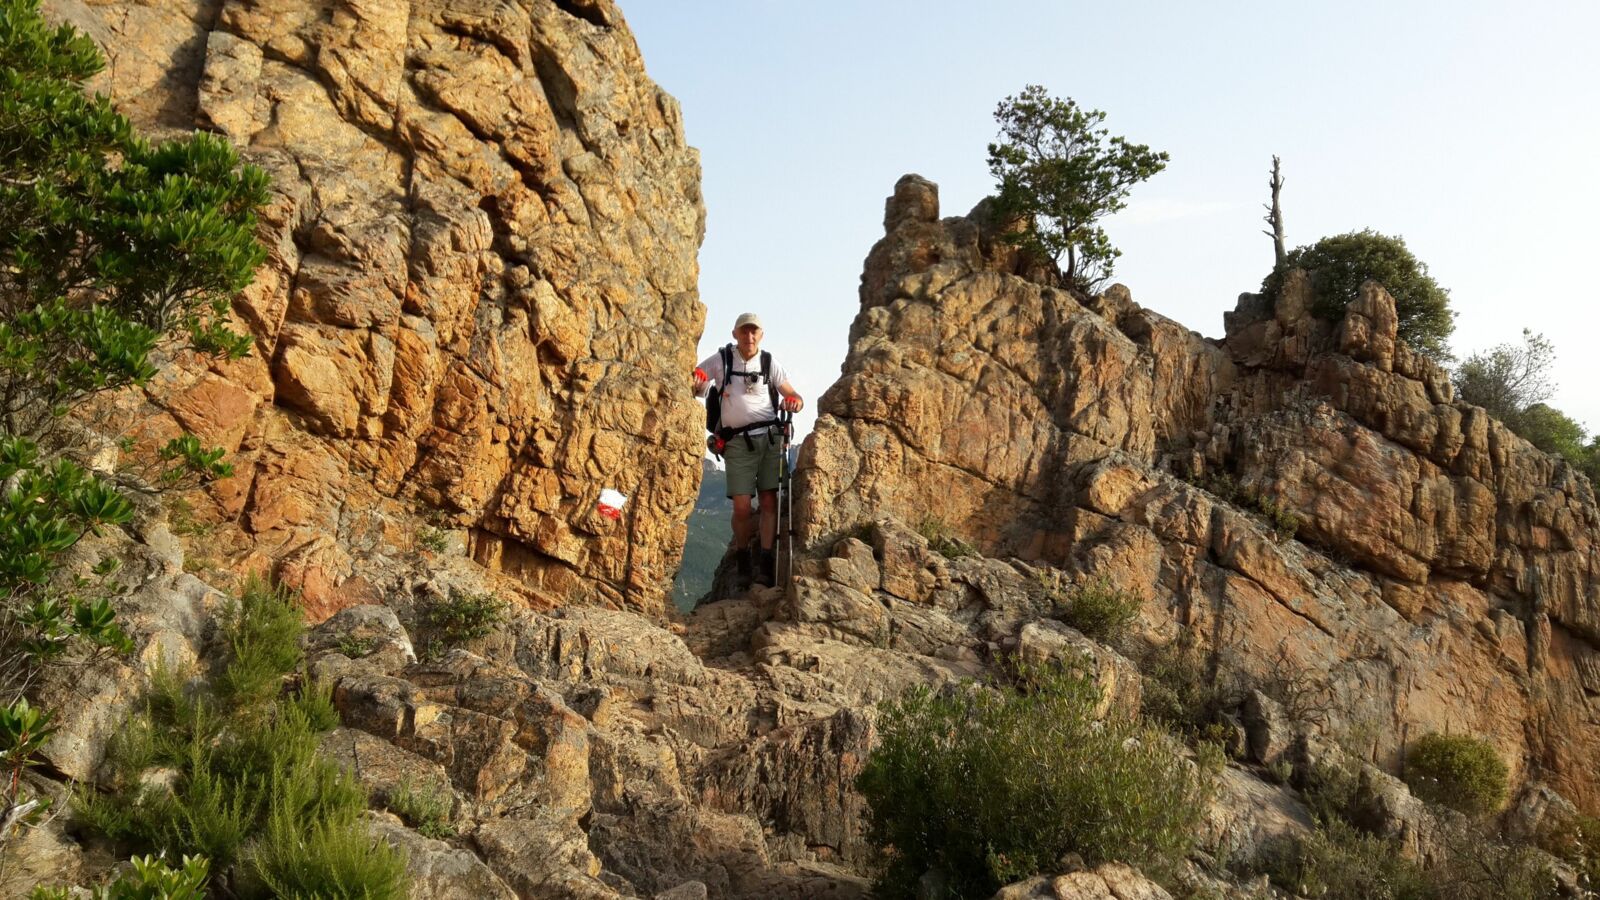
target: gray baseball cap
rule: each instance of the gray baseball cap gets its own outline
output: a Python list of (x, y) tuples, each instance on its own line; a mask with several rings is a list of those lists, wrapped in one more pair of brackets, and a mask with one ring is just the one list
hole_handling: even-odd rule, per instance
[(737, 331), (747, 325), (753, 325), (759, 328), (763, 328), (762, 323), (758, 315), (751, 313), (744, 313), (737, 317), (734, 330)]

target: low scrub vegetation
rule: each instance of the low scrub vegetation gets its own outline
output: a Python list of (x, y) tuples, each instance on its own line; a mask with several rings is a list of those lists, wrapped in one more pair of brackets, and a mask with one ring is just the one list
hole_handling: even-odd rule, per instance
[(928, 896), (918, 885), (930, 870), (942, 885), (939, 897), (987, 897), (1006, 883), (1053, 868), (1064, 854), (1076, 853), (1091, 865), (1110, 860), (1128, 862), (1159, 878), (1171, 873), (1187, 852), (1222, 755), (1212, 750), (1201, 766), (1184, 759), (1167, 733), (1135, 721), (1092, 718), (1099, 691), (1089, 678), (1070, 670), (1019, 665), (1020, 681), (1030, 687), (965, 685), (942, 693), (920, 687), (885, 705), (879, 725), (882, 739), (857, 783), (869, 803), (869, 834), (886, 856), (875, 890), (885, 899)]
[(1539, 847), (1572, 867), (1577, 875), (1581, 888), (1600, 895), (1600, 817), (1579, 814), (1559, 816), (1537, 836), (1537, 843)]
[(1125, 637), (1129, 628), (1137, 618), (1141, 603), (1140, 598), (1131, 592), (1118, 588), (1109, 579), (1102, 577), (1079, 583), (1066, 594), (1062, 620), (1087, 636), (1103, 643), (1118, 643)]
[(1186, 635), (1182, 638), (1145, 651), (1138, 660), (1142, 680), (1141, 709), (1143, 715), (1193, 740), (1207, 735), (1220, 723), (1225, 712), (1237, 707), (1242, 700), (1243, 690), (1231, 673), (1220, 669), (1213, 671), (1205, 650)]
[(209, 863), (204, 857), (184, 857), (180, 867), (171, 867), (164, 860), (151, 856), (131, 859), (132, 871), (114, 881), (91, 890), (87, 895), (74, 895), (69, 888), (36, 888), (30, 895), (30, 900), (69, 900), (76, 896), (94, 900), (200, 900), (206, 896), (205, 890), (209, 875)]
[(942, 519), (935, 517), (927, 517), (918, 524), (917, 532), (928, 541), (930, 548), (948, 559), (954, 559), (977, 555), (976, 549), (956, 535), (953, 529)]
[(1338, 819), (1322, 821), (1312, 834), (1302, 839), (1288, 841), (1266, 849), (1260, 865), (1275, 885), (1298, 896), (1350, 900), (1429, 900), (1436, 896), (1427, 876), (1419, 866), (1404, 857), (1396, 846), (1384, 839), (1361, 831)]
[(450, 818), (452, 802), (448, 786), (430, 782), (418, 786), (411, 778), (406, 778), (390, 791), (386, 803), (387, 808), (424, 836), (439, 839), (451, 837), (456, 833)]
[(489, 593), (457, 592), (448, 598), (436, 601), (424, 611), (423, 619), (430, 632), (427, 656), (437, 656), (445, 650), (488, 635), (506, 619), (507, 603)]
[(253, 579), (219, 619), (226, 655), (207, 682), (194, 684), (164, 666), (155, 670), (143, 711), (131, 719), (112, 742), (107, 755), (116, 775), (111, 793), (82, 792), (77, 812), (93, 829), (134, 852), (161, 852), (170, 857), (204, 854), (228, 897), (400, 898), (405, 895), (403, 857), (369, 837), (362, 818), (367, 798), (353, 778), (316, 753), (319, 734), (339, 724), (327, 691), (292, 677), (301, 663), (299, 611), (285, 592)]
[(1417, 740), (1406, 753), (1406, 780), (1416, 795), (1429, 802), (1438, 803), (1468, 814), (1479, 815), (1491, 813), (1503, 806), (1507, 789), (1508, 774), (1506, 765), (1487, 741), (1469, 736), (1432, 733)]

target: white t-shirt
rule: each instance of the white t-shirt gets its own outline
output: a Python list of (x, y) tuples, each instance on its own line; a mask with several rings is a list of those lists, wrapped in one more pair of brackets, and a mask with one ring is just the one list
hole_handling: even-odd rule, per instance
[[(760, 377), (761, 365), (760, 351), (751, 360), (743, 360), (736, 346), (732, 351), (733, 378), (721, 401), (721, 423), (723, 427), (738, 428), (753, 423), (777, 419), (777, 412), (773, 407), (767, 382)], [(720, 390), (724, 380), (720, 350), (700, 363), (699, 367), (713, 383), (712, 389)], [(770, 378), (772, 386), (781, 386), (789, 381), (785, 370), (774, 357), (770, 366)]]

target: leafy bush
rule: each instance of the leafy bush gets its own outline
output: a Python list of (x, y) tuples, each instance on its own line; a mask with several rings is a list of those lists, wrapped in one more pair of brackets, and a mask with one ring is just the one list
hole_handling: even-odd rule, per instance
[(1148, 650), (1139, 656), (1141, 680), (1141, 714), (1193, 740), (1205, 734), (1209, 726), (1220, 722), (1224, 713), (1238, 706), (1244, 692), (1227, 670), (1209, 665), (1206, 652), (1186, 632), (1179, 639)]
[(227, 654), (212, 687), (224, 709), (265, 709), (281, 691), (284, 677), (295, 670), (302, 658), (299, 640), (303, 630), (303, 618), (289, 591), (253, 575), (247, 578), (238, 599), (230, 599), (219, 613), (219, 623), (227, 644)]
[(441, 553), (449, 548), (449, 534), (441, 529), (433, 526), (424, 524), (417, 529), (415, 538), (417, 546), (432, 553)]
[(1342, 321), (1346, 305), (1357, 296), (1361, 284), (1369, 278), (1378, 282), (1394, 297), (1399, 321), (1398, 334), (1409, 346), (1438, 361), (1449, 360), (1448, 340), (1454, 329), (1454, 314), (1450, 309), (1448, 292), (1427, 274), (1427, 266), (1413, 255), (1402, 238), (1383, 235), (1370, 229), (1327, 237), (1289, 252), (1284, 267), (1276, 268), (1263, 282), (1263, 291), (1275, 298), (1289, 269), (1302, 268), (1311, 275), (1314, 296), (1312, 312), (1319, 317), (1332, 322)]
[(948, 559), (954, 559), (977, 555), (976, 549), (958, 537), (952, 528), (941, 519), (936, 517), (927, 517), (920, 522), (917, 529), (918, 534), (928, 541), (930, 548)]
[(347, 807), (318, 819), (289, 803), (274, 808), (265, 837), (251, 849), (249, 895), (265, 898), (326, 898), (330, 900), (378, 900), (382, 898), (403, 898), (408, 895), (404, 857), (387, 845), (370, 838), (354, 808)]
[(1580, 885), (1589, 891), (1600, 892), (1600, 817), (1581, 814), (1561, 816), (1537, 835), (1537, 845), (1574, 868), (1579, 878)]
[(1471, 355), (1452, 371), (1459, 398), (1465, 402), (1485, 408), (1492, 415), (1509, 425), (1523, 409), (1549, 399), (1555, 388), (1550, 372), (1555, 362), (1555, 345), (1542, 335), (1524, 328), (1521, 346), (1505, 343)]
[(376, 645), (376, 640), (371, 637), (359, 637), (351, 635), (347, 635), (340, 638), (337, 644), (337, 650), (342, 654), (352, 659), (362, 658), (372, 652)]
[(1301, 523), (1298, 514), (1291, 508), (1265, 495), (1258, 495), (1257, 506), (1266, 517), (1273, 532), (1274, 539), (1280, 543), (1292, 539), (1297, 533)]
[(1444, 842), (1446, 846), (1443, 860), (1428, 872), (1436, 887), (1436, 895), (1443, 900), (1555, 900), (1563, 895), (1550, 865), (1550, 858), (1535, 848), (1525, 844), (1508, 845), (1488, 829), (1457, 821), (1444, 827)]
[(301, 663), (299, 615), (285, 591), (252, 579), (238, 598), (225, 609), (219, 620), (227, 654), (209, 684), (190, 684), (165, 666), (153, 671), (143, 710), (123, 728), (107, 750), (115, 782), (109, 795), (81, 791), (76, 806), (85, 823), (118, 843), (140, 851), (206, 855), (235, 897), (287, 896), (396, 898), (404, 896), (403, 861), (392, 849), (369, 838), (360, 816), (367, 805), (363, 790), (345, 771), (317, 754), (318, 734), (339, 722), (325, 687), (303, 683), (297, 693), (287, 693), (288, 677)]
[(942, 875), (950, 897), (988, 896), (1006, 883), (1051, 868), (1064, 853), (1076, 852), (1092, 865), (1107, 860), (1125, 861), (1159, 877), (1185, 857), (1210, 787), (1210, 773), (1181, 758), (1166, 734), (1133, 721), (1091, 719), (1099, 691), (1090, 680), (1072, 671), (1020, 667), (1032, 690), (971, 685), (939, 694), (921, 686), (882, 708), (880, 740), (857, 782), (869, 805), (869, 836), (886, 858), (875, 888), (883, 898), (917, 898), (919, 879), (930, 869)]
[(39, 13), (38, 0), (0, 0), (0, 185), (0, 341), (0, 416), (9, 435), (51, 444), (63, 415), (90, 395), (147, 382), (158, 371), (151, 356), (169, 335), (183, 333), (194, 350), (225, 357), (244, 356), (252, 341), (226, 327), (232, 297), (250, 283), (266, 252), (255, 239), (256, 210), (266, 203), (268, 179), (260, 169), (242, 165), (225, 138), (203, 133), (154, 145), (140, 138), (104, 95), (89, 96), (82, 85), (105, 65), (94, 41), (67, 25), (52, 28)]
[(1485, 814), (1498, 810), (1506, 798), (1508, 769), (1488, 741), (1468, 736), (1430, 733), (1417, 740), (1407, 752), (1405, 777), (1414, 792), (1424, 800), (1442, 804), (1469, 814)]
[(1315, 820), (1320, 823), (1340, 822), (1348, 824), (1354, 810), (1359, 792), (1359, 775), (1349, 767), (1338, 762), (1324, 760), (1317, 762), (1301, 772), (1301, 790), (1305, 804)]
[(433, 639), (449, 648), (489, 635), (505, 619), (508, 604), (489, 593), (455, 592), (447, 599), (438, 600), (429, 606), (424, 615), (424, 621), (433, 631)]
[[(115, 622), (115, 560), (101, 561), (91, 577), (63, 578), (62, 559), (85, 535), (131, 522), (135, 509), (119, 489), (72, 458), (82, 440), (66, 423), (93, 396), (148, 382), (158, 371), (151, 357), (179, 331), (198, 352), (235, 358), (247, 352), (251, 341), (225, 327), (232, 296), (247, 284), (266, 253), (255, 240), (255, 210), (266, 201), (266, 175), (240, 163), (226, 141), (211, 135), (153, 145), (141, 140), (105, 96), (88, 96), (82, 85), (105, 65), (94, 41), (67, 25), (52, 28), (40, 13), (38, 0), (0, 0), (0, 469), (0, 708), (9, 724), (33, 729), (6, 735), (0, 748), (12, 776), (0, 791), (0, 807), (38, 812), (40, 800), (23, 797), (19, 774), (48, 730), (51, 710), (32, 710), (23, 697), (41, 666), (68, 663), (79, 648), (94, 654), (131, 651), (132, 643)], [(156, 449), (145, 488), (168, 489), (231, 473), (219, 450), (205, 448), (189, 434)]]
[(1081, 583), (1070, 591), (1062, 620), (1092, 639), (1103, 642), (1114, 642), (1124, 637), (1128, 629), (1137, 618), (1141, 603), (1140, 598), (1134, 594), (1116, 587), (1109, 579), (1102, 577)]
[[(89, 895), (90, 900), (201, 900), (206, 896), (205, 889), (209, 874), (209, 862), (203, 857), (184, 857), (180, 868), (175, 869), (168, 866), (164, 860), (151, 856), (132, 858), (132, 872), (117, 879), (112, 883), (95, 888)], [(65, 888), (52, 889), (36, 888), (30, 895), (30, 900), (69, 900), (73, 895)]]
[(1275, 885), (1300, 897), (1319, 897), (1331, 900), (1434, 900), (1437, 895), (1428, 877), (1419, 866), (1404, 857), (1397, 846), (1386, 840), (1360, 831), (1338, 819), (1323, 821), (1308, 837), (1288, 840), (1265, 849), (1259, 864)]
[(1589, 437), (1582, 425), (1561, 411), (1542, 403), (1537, 403), (1527, 407), (1506, 422), (1510, 428), (1542, 451), (1561, 457), (1592, 481), (1600, 484), (1600, 435)]
[(419, 787), (406, 777), (389, 793), (386, 806), (424, 836), (441, 839), (453, 836), (456, 830), (450, 821), (451, 799), (448, 787), (432, 783)]

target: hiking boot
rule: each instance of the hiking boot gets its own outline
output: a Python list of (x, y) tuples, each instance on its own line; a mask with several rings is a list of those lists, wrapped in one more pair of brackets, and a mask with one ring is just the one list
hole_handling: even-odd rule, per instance
[(735, 551), (737, 575), (741, 588), (749, 583), (752, 578), (754, 551), (746, 547)]
[(764, 549), (760, 551), (761, 556), (759, 570), (756, 580), (758, 584), (770, 587), (776, 585), (776, 554), (774, 549)]

